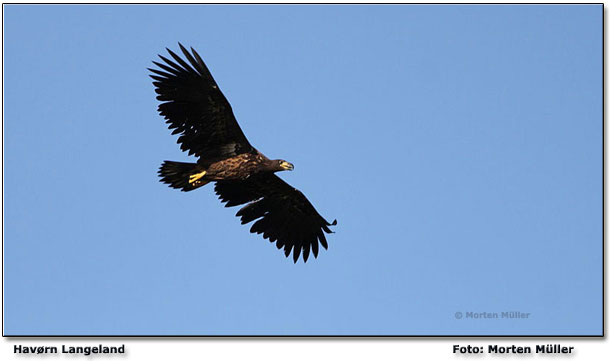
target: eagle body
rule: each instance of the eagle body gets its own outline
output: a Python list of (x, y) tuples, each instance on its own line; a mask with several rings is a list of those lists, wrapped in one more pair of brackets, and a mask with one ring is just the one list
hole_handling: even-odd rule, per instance
[(281, 159), (271, 160), (251, 145), (237, 123), (230, 105), (197, 52), (191, 48), (191, 53), (179, 44), (186, 61), (167, 48), (172, 60), (159, 54), (163, 62), (153, 62), (159, 69), (149, 68), (158, 99), (161, 103), (158, 108), (159, 113), (164, 117), (173, 134), (177, 134), (181, 150), (197, 157), (197, 162), (164, 161), (158, 172), (162, 182), (187, 193), (215, 181), (215, 191), (226, 207), (244, 205), (236, 214), (243, 224), (254, 222), (250, 230), (275, 243), (278, 249), (283, 249), (287, 258), (292, 252), (295, 263), (302, 254), (305, 263), (311, 253), (317, 258), (320, 244), (324, 249), (328, 248), (325, 233), (332, 233), (329, 227), (337, 224), (327, 222), (302, 193), (285, 182), (274, 173), (294, 169), (293, 164)]
[(214, 162), (208, 165), (204, 162), (198, 163), (206, 172), (205, 178), (212, 180), (232, 180), (245, 179), (260, 172), (274, 172), (275, 168), (273, 165), (273, 161), (269, 159), (262, 154), (257, 152), (256, 154), (248, 153), (244, 153), (239, 155)]

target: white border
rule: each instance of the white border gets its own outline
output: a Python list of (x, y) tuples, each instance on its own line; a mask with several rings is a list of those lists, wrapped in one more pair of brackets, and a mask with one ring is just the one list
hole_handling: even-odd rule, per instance
[[(48, 360), (94, 358), (98, 359), (159, 360), (238, 360), (242, 361), (261, 360), (270, 361), (365, 360), (369, 361), (386, 360), (432, 360), (498, 358), (502, 359), (527, 358), (569, 358), (573, 360), (608, 360), (611, 355), (611, 343), (608, 339), (594, 338), (414, 338), (371, 339), (361, 338), (346, 339), (330, 338), (285, 339), (263, 338), (230, 338), (226, 339), (212, 338), (80, 338), (76, 339), (64, 338), (4, 338), (0, 344), (0, 360), (19, 360), (43, 357)], [(534, 354), (530, 355), (480, 355), (452, 354), (453, 345), (473, 346), (504, 345), (533, 346), (549, 343), (575, 347), (575, 351), (570, 355), (547, 356)], [(71, 356), (63, 354), (40, 356), (13, 354), (14, 345), (35, 346), (55, 346), (61, 349), (62, 345), (85, 346), (95, 346), (99, 344), (114, 346), (125, 344), (126, 354), (118, 355)], [(608, 26), (605, 26), (605, 49), (609, 48)], [(573, 3), (576, 1), (537, 1), (537, 3)], [(608, 316), (609, 312), (608, 301), (606, 305), (605, 325), (609, 325)], [(605, 260), (609, 260), (609, 246), (605, 245)], [(609, 211), (606, 207), (605, 225), (609, 225)], [(336, 0), (337, 3), (356, 3), (368, 1), (348, 1)], [(132, 3), (154, 3), (163, 1), (140, 1), (136, 0)], [(283, 3), (295, 1), (266, 0), (271, 3)], [(610, 140), (608, 124), (605, 130), (606, 141)], [(605, 289), (608, 290), (608, 272), (605, 272)], [(469, 1), (475, 3), (493, 3), (502, 1)], [(606, 163), (604, 168), (609, 169), (609, 156), (605, 154)], [(605, 104), (609, 105), (609, 91), (606, 91)], [(182, 1), (186, 3), (200, 3), (203, 1)], [(394, 3), (405, 3), (393, 0), (383, 2)], [(214, 3), (224, 3), (232, 1), (219, 0)], [(605, 8), (605, 18), (608, 19), (609, 12)], [(83, 1), (63, 1), (70, 4)], [(605, 84), (609, 78), (605, 70)], [(243, 0), (239, 2), (247, 3), (256, 1)], [(607, 205), (608, 190), (604, 201)], [(45, 3), (52, 1), (39, 1)]]

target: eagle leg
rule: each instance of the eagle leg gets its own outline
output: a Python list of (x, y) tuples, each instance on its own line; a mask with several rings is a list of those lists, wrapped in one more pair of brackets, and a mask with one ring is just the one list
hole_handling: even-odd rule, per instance
[(189, 184), (200, 183), (202, 183), (198, 181), (205, 176), (207, 172), (206, 171), (202, 171), (202, 172), (194, 174), (189, 176)]

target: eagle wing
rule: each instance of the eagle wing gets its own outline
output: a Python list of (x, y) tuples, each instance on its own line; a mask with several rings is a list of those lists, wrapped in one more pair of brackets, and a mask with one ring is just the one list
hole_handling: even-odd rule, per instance
[(169, 129), (173, 129), (172, 134), (179, 134), (178, 142), (182, 150), (200, 157), (204, 156), (208, 159), (221, 159), (230, 157), (240, 154), (254, 151), (234, 117), (231, 106), (223, 94), (203, 61), (196, 51), (191, 48), (192, 55), (180, 43), (179, 45), (188, 63), (170, 50), (166, 49), (174, 61), (159, 54), (164, 63), (153, 62), (159, 69), (150, 69), (158, 100), (163, 102), (158, 107), (159, 113), (166, 119)]
[(324, 233), (331, 233), (329, 226), (336, 225), (336, 220), (331, 224), (324, 219), (302, 193), (285, 182), (273, 173), (265, 173), (249, 177), (244, 180), (228, 180), (218, 181), (215, 186), (215, 191), (226, 207), (230, 207), (248, 203), (237, 212), (236, 216), (240, 217), (242, 225), (257, 220), (250, 229), (251, 233), (263, 234), (263, 237), (271, 242), (275, 242), (278, 249), (283, 248), (287, 258), (293, 250), (293, 258), (294, 262), (298, 261), (301, 252), (305, 263), (309, 257), (310, 251), (317, 257), (320, 243), (326, 250), (328, 246)]

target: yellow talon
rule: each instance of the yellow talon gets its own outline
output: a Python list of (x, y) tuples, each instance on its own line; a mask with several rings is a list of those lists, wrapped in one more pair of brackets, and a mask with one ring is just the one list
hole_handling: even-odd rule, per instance
[(189, 179), (189, 183), (192, 184), (196, 183), (197, 184), (200, 179), (204, 177), (207, 172), (206, 171), (202, 171), (202, 172), (191, 175), (190, 175)]

